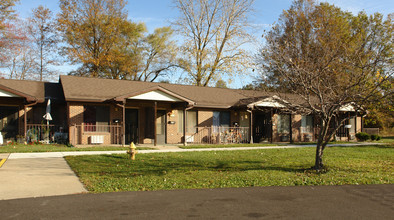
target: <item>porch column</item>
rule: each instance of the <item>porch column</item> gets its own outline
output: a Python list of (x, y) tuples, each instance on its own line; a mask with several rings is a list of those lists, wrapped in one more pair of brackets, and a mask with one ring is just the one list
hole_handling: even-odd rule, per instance
[(290, 130), (290, 143), (293, 143), (293, 138), (292, 134), (293, 136), (292, 127), (292, 114), (290, 114), (289, 120), (290, 120), (289, 124)]
[(355, 112), (355, 133), (357, 133), (357, 109)]
[(187, 114), (186, 107), (187, 109), (186, 105), (185, 108), (183, 110), (183, 134), (184, 140), (182, 141), (185, 143), (183, 143), (185, 147), (187, 145), (186, 136), (186, 112)]
[(270, 111), (270, 125), (271, 123), (270, 130), (270, 135), (271, 137), (270, 140), (271, 138), (270, 142), (273, 143), (273, 119), (272, 121), (273, 115), (273, 108), (271, 108)]
[(122, 126), (122, 134), (123, 132), (122, 139), (122, 146), (125, 146), (125, 110), (126, 100), (123, 101), (122, 110), (123, 111), (122, 114), (123, 114), (122, 119), (123, 117)]
[[(347, 135), (348, 141), (349, 142), (351, 140), (350, 135), (350, 128), (346, 128)], [(346, 124), (350, 124), (351, 117), (350, 110), (348, 113), (348, 117), (347, 115), (348, 119), (347, 118), (348, 123)]]
[(26, 142), (27, 140), (27, 108), (25, 104), (24, 106), (24, 135)]
[(250, 144), (253, 144), (253, 108), (250, 112)]
[(154, 130), (154, 146), (158, 145), (157, 144), (157, 130), (156, 126), (157, 110), (157, 103), (155, 100), (154, 105), (154, 118), (153, 122), (154, 126), (153, 124)]

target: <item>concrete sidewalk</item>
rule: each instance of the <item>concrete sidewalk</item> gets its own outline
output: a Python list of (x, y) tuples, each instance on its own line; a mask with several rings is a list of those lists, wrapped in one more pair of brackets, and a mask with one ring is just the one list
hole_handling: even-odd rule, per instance
[(64, 158), (37, 158), (33, 159), (29, 159), (7, 160), (0, 169), (0, 200), (8, 199), (35, 197), (73, 194), (87, 192), (78, 178), (70, 168)]
[[(192, 149), (170, 148), (168, 149), (164, 147), (162, 149), (154, 150), (138, 150), (138, 154), (153, 153), (180, 152), (184, 152), (207, 151), (228, 151), (245, 150), (268, 149), (279, 149), (298, 148), (313, 147), (317, 147), (314, 145), (280, 145), (276, 146), (272, 146), (252, 147), (231, 147), (225, 148), (227, 147), (219, 148), (196, 148)], [(29, 153), (11, 153), (8, 158), (9, 160), (14, 159), (42, 158), (61, 158), (67, 156), (90, 155), (113, 154), (125, 154), (126, 151), (72, 151), (68, 152), (51, 152)], [(353, 144), (349, 143), (350, 144), (330, 144), (326, 146), (357, 146), (376, 145), (380, 145), (380, 143), (357, 143)]]

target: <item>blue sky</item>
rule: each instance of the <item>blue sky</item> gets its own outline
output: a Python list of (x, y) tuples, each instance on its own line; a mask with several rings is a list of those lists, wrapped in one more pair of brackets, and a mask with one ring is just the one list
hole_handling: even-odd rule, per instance
[[(152, 32), (155, 28), (169, 25), (170, 21), (176, 18), (178, 14), (177, 10), (172, 5), (173, 0), (129, 0), (126, 8), (129, 14), (129, 19), (136, 22), (144, 22), (147, 26), (149, 32)], [(289, 0), (255, 0), (254, 9), (254, 13), (250, 18), (251, 23), (255, 24), (257, 30), (255, 34), (257, 38), (261, 38), (264, 29), (269, 29), (269, 26), (277, 20), (282, 11), (288, 9), (293, 1)], [(385, 15), (390, 13), (394, 13), (394, 0), (328, 0), (326, 1), (350, 12), (355, 13), (364, 10), (369, 14), (376, 12), (379, 12)], [(50, 8), (55, 14), (59, 11), (58, 2), (57, 0), (20, 0), (20, 3), (17, 5), (16, 9), (20, 17), (24, 18), (28, 17), (32, 9), (40, 5)], [(236, 77), (229, 86), (233, 88), (239, 88), (249, 83), (253, 80), (253, 76), (245, 77)], [(70, 70), (70, 67), (64, 69)]]

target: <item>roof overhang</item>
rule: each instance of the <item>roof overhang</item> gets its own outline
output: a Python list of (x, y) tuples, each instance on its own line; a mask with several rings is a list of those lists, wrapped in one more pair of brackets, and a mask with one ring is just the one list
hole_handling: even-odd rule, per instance
[(7, 87), (3, 85), (0, 85), (0, 97), (5, 97), (22, 98), (27, 98), (25, 99), (29, 102), (36, 102), (34, 101), (42, 102), (46, 100), (40, 100), (35, 97), (24, 93)]
[(268, 97), (260, 100), (256, 102), (251, 103), (247, 105), (248, 108), (259, 107), (264, 107), (277, 108), (281, 108), (286, 107), (280, 102), (287, 102), (283, 100), (276, 96), (271, 96), (273, 97)]
[(172, 92), (159, 86), (155, 86), (148, 89), (116, 97), (114, 97), (115, 102), (116, 101), (123, 101), (127, 99), (134, 100), (144, 100), (155, 101), (176, 102), (187, 102), (189, 106), (195, 105), (195, 102), (180, 95)]
[(349, 103), (340, 107), (339, 111), (344, 112), (355, 112), (354, 103)]

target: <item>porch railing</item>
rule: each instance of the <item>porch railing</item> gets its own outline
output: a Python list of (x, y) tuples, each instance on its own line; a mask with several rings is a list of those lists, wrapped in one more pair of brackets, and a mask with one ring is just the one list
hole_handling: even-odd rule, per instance
[(212, 126), (210, 127), (196, 127), (196, 133), (190, 135), (186, 135), (186, 142), (193, 144), (219, 144), (242, 143), (249, 143), (250, 139), (249, 127), (222, 127)]
[(309, 127), (301, 127), (301, 133), (314, 133), (314, 127), (313, 127), (307, 126)]
[(93, 138), (98, 136), (103, 137), (98, 139), (100, 142), (102, 139), (102, 144), (122, 144), (123, 134), (122, 129), (122, 125), (95, 125), (83, 124), (81, 125), (74, 125), (70, 126), (70, 140), (71, 144), (75, 145), (88, 144), (94, 144), (96, 143), (101, 144), (95, 140), (93, 143)]
[(35, 141), (46, 140), (53, 141), (54, 134), (58, 132), (63, 132), (63, 127), (59, 125), (55, 125), (51, 124), (50, 125), (42, 124), (27, 124), (26, 128), (27, 128), (26, 132), (27, 138), (29, 141)]

